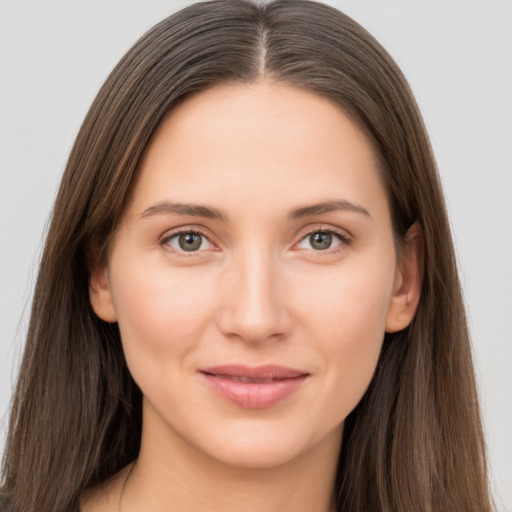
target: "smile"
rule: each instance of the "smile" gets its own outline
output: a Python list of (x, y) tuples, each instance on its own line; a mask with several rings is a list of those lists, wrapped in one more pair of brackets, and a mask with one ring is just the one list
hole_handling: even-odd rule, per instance
[(249, 383), (268, 383), (278, 381), (284, 379), (253, 379), (245, 377), (237, 376), (221, 375), (217, 375), (217, 377), (222, 377), (233, 381)]
[(240, 365), (229, 365), (203, 369), (199, 372), (216, 394), (242, 408), (255, 409), (271, 407), (295, 392), (302, 386), (309, 374), (304, 372), (280, 366), (271, 365), (259, 367), (248, 367)]

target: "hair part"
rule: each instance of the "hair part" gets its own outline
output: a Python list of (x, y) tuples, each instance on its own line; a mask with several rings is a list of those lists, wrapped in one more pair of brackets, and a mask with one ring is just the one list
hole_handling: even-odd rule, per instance
[(189, 6), (156, 25), (133, 46), (110, 74), (90, 108), (72, 149), (55, 203), (35, 291), (25, 351), (14, 397), (3, 467), (4, 491), (10, 496), (13, 512), (74, 512), (81, 492), (108, 478), (137, 457), (141, 434), (141, 393), (126, 367), (117, 325), (105, 323), (95, 316), (89, 301), (89, 270), (104, 258), (136, 178), (138, 165), (147, 145), (164, 117), (189, 96), (221, 83), (252, 83), (262, 77), (315, 92), (337, 104), (367, 134), (379, 158), (391, 208), (397, 247), (415, 220), (422, 228), (425, 247), (424, 283), (417, 313), (409, 328), (386, 336), (375, 376), (362, 400), (346, 420), (335, 492), (337, 506), (345, 512), (366, 510), (386, 512), (491, 511), (484, 448), (467, 326), (448, 221), (435, 163), (422, 119), (404, 76), (383, 48), (361, 26), (332, 7), (305, 0), (280, 0), (260, 5), (244, 0), (217, 0)]

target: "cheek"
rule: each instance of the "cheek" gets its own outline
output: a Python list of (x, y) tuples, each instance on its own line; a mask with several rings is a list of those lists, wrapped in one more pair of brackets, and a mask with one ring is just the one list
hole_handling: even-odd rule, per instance
[(142, 373), (150, 377), (162, 372), (169, 378), (172, 369), (187, 363), (187, 356), (200, 342), (214, 303), (211, 288), (202, 276), (195, 276), (163, 266), (153, 266), (149, 264), (134, 264), (127, 268), (118, 267), (117, 286), (113, 291), (116, 311), (124, 350), (128, 365), (135, 379)]
[(308, 334), (308, 339), (315, 340), (316, 349), (322, 354), (322, 373), (325, 377), (325, 385), (329, 392), (325, 395), (328, 402), (325, 406), (332, 411), (333, 423), (341, 421), (353, 410), (364, 394), (373, 376), (379, 357), (385, 332), (386, 318), (392, 292), (394, 268), (391, 264), (389, 269), (376, 267), (352, 268), (335, 276), (331, 274), (330, 279), (316, 281), (318, 293), (305, 295), (301, 307), (304, 312), (305, 329)]
[(334, 272), (318, 273), (312, 276), (306, 276), (296, 289), (294, 295), (301, 298), (297, 301), (297, 308), (309, 328), (316, 328), (322, 335), (319, 339), (343, 339), (347, 345), (355, 344), (355, 348), (374, 339), (384, 333), (386, 318), (391, 298), (394, 279), (394, 264), (379, 265), (349, 265)]

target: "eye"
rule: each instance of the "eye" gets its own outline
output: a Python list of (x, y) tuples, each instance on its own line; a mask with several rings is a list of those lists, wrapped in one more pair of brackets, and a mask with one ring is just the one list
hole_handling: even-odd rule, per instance
[(203, 234), (192, 231), (182, 231), (174, 234), (166, 238), (163, 243), (169, 246), (173, 249), (180, 252), (182, 251), (187, 252), (196, 252), (206, 250), (213, 247), (213, 245)]
[(332, 231), (322, 230), (317, 230), (306, 235), (297, 245), (298, 248), (303, 249), (311, 249), (317, 251), (324, 251), (348, 243), (348, 240), (342, 235)]

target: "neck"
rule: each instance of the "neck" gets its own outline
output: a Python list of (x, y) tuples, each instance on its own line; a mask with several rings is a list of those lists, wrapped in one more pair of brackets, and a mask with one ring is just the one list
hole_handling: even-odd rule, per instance
[(162, 425), (155, 427), (154, 421), (150, 428), (143, 428), (142, 442), (139, 457), (125, 478), (119, 497), (120, 510), (124, 512), (135, 512), (144, 510), (182, 512), (193, 510), (201, 510), (205, 512), (231, 512), (243, 510), (247, 512), (330, 512), (334, 511), (332, 495), (341, 439), (341, 428), (312, 448), (292, 460), (273, 467), (240, 467), (224, 464), (202, 452)]

